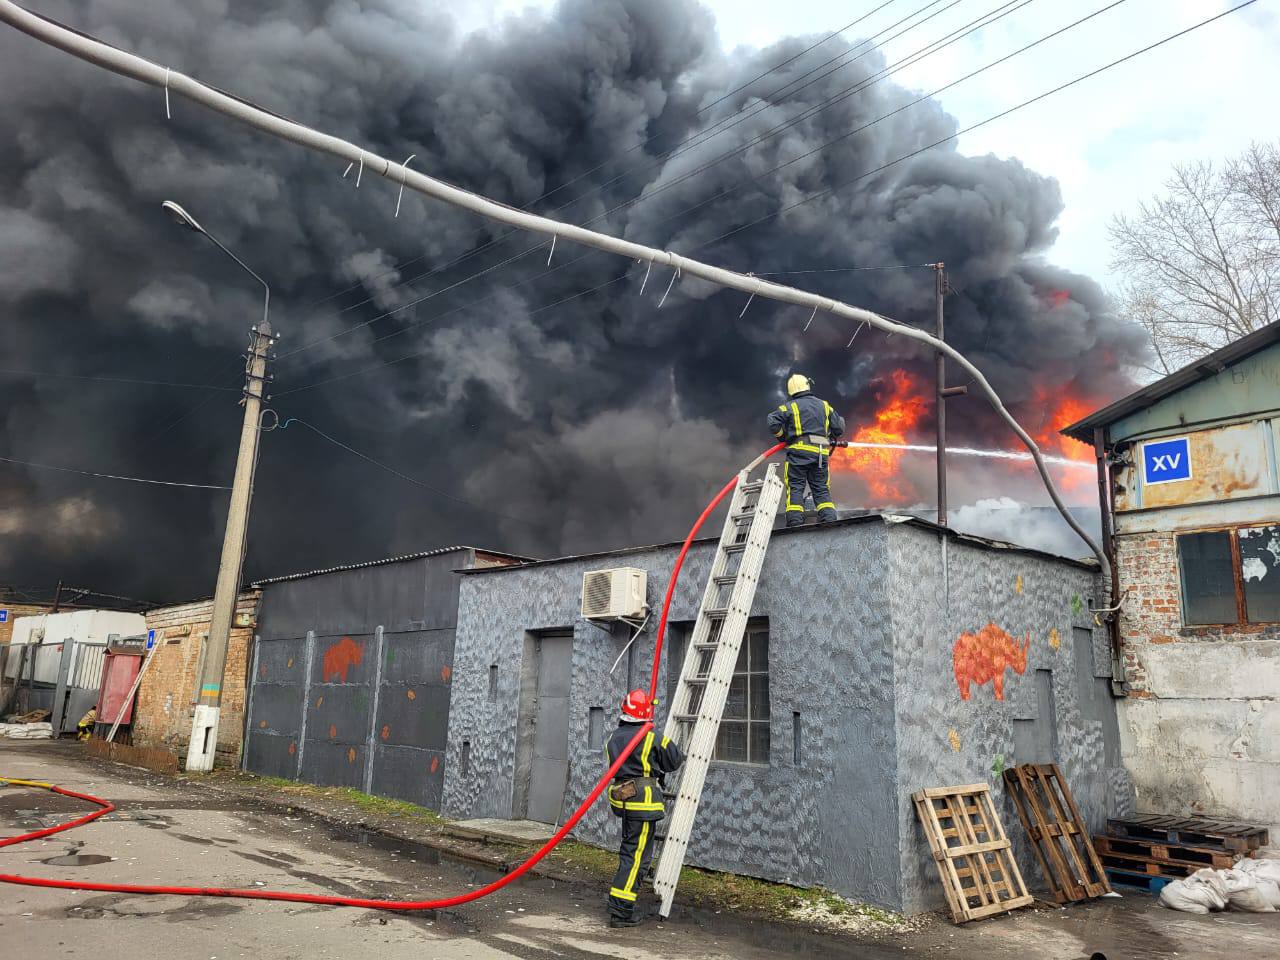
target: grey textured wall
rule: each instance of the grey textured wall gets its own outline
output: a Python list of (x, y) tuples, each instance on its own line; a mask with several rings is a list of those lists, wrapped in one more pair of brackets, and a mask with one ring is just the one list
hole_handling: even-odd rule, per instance
[[(752, 613), (770, 621), (771, 764), (715, 764), (709, 773), (689, 863), (804, 884), (821, 884), (882, 904), (898, 901), (896, 819), (893, 782), (892, 649), (886, 607), (880, 600), (887, 588), (884, 525), (874, 521), (813, 533), (777, 534), (768, 553)], [(453, 817), (511, 817), (517, 710), (524, 631), (573, 627), (574, 645), (571, 694), (569, 802), (575, 806), (603, 772), (602, 755), (588, 744), (590, 708), (603, 708), (611, 730), (620, 700), (630, 686), (647, 686), (654, 637), (650, 631), (634, 646), (635, 656), (611, 677), (608, 672), (626, 640), (623, 630), (614, 636), (578, 618), (583, 572), (613, 566), (632, 566), (647, 570), (650, 606), (659, 607), (676, 549), (666, 548), (463, 577), (443, 812)], [(692, 620), (696, 615), (714, 545), (694, 546), (672, 607), (672, 621)], [(601, 804), (583, 819), (576, 834), (606, 847), (617, 843), (617, 822)], [(798, 769), (793, 760), (793, 712), (801, 713), (804, 752)], [(499, 665), (497, 698), (488, 699), (489, 667)], [(461, 771), (462, 743), (469, 743), (469, 770)], [(665, 662), (659, 690), (665, 693)]]
[[(1102, 829), (1105, 819), (1132, 810), (1132, 789), (1120, 764), (1116, 709), (1108, 691), (1109, 668), (1102, 628), (1095, 630), (1087, 606), (1100, 594), (1095, 574), (1072, 564), (947, 541), (933, 531), (900, 524), (891, 530), (889, 552), (894, 586), (891, 595), (895, 641), (898, 829), (902, 838), (902, 910), (914, 912), (943, 905), (941, 885), (909, 795), (924, 787), (987, 781), (1029, 886), (1040, 882), (1030, 848), (997, 770), (1018, 762), (1047, 762), (1050, 747), (1091, 829)], [(995, 700), (993, 683), (970, 687), (970, 700), (962, 699), (953, 666), (953, 650), (961, 632), (975, 633), (992, 623), (1020, 641), (1030, 637), (1025, 673), (1004, 672), (1004, 700)], [(1015, 728), (1027, 723), (1029, 755), (1017, 756)], [(1037, 671), (1043, 688), (1047, 676), (1052, 692), (1052, 709), (1037, 697)], [(1050, 731), (1048, 711), (1057, 723)]]
[[(253, 676), (245, 760), (247, 770), (327, 785), (349, 786), (439, 809), (442, 790), (459, 582), (455, 569), (470, 566), (474, 558), (468, 550), (265, 585), (257, 642), (257, 665)], [(311, 630), (316, 635), (309, 651), (304, 637)], [(310, 687), (304, 712), (303, 692)], [(366, 776), (372, 752), (371, 778)]]
[[(1072, 628), (1088, 626), (1087, 598), (1093, 594), (1091, 572), (1066, 562), (949, 543), (949, 608), (942, 576), (940, 534), (926, 529), (874, 519), (774, 534), (752, 612), (770, 627), (771, 760), (768, 766), (718, 763), (709, 772), (689, 863), (800, 884), (818, 884), (856, 898), (911, 912), (941, 902), (940, 889), (908, 796), (920, 787), (990, 779), (996, 753), (1013, 763), (1013, 718), (1035, 715), (1034, 670), (1051, 668), (1064, 773), (1093, 821), (1128, 790), (1121, 773), (1104, 763), (1103, 730), (1114, 730), (1114, 708), (1093, 676), (1077, 677)], [(676, 548), (657, 548), (465, 576), (461, 587), (443, 811), (451, 817), (511, 817), (521, 665), (526, 631), (571, 627), (574, 637), (569, 736), (570, 771), (567, 810), (584, 797), (603, 770), (601, 754), (588, 743), (590, 709), (603, 708), (611, 730), (619, 700), (630, 686), (647, 686), (654, 637), (648, 631), (613, 677), (607, 673), (626, 639), (578, 619), (582, 575), (587, 570), (629, 565), (648, 571), (649, 604), (659, 607)], [(991, 684), (974, 688), (972, 701), (961, 701), (952, 669), (952, 645), (961, 630), (977, 630), (990, 621), (1032, 638), (1026, 675), (1006, 677), (1006, 701), (993, 706)], [(694, 546), (671, 611), (674, 623), (694, 619), (715, 544)], [(607, 847), (617, 843), (617, 823), (601, 804), (584, 817), (576, 835)], [(801, 714), (803, 753), (798, 767), (793, 760), (793, 712)], [(489, 697), (489, 671), (498, 665), (497, 696)], [(1020, 832), (1011, 809), (1004, 815), (1011, 837)], [(1057, 625), (1059, 648), (1048, 646), (1048, 631)], [(956, 729), (960, 750), (951, 748), (950, 729)], [(665, 663), (659, 691), (666, 695)], [(468, 767), (460, 765), (465, 742)]]

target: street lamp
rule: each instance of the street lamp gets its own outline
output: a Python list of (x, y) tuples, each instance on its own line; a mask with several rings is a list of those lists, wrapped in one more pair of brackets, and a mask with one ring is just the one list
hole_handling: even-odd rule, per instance
[(270, 290), (268, 284), (176, 202), (164, 201), (163, 208), (176, 222), (206, 237), (263, 286), (265, 292), (262, 322), (254, 327), (247, 368), (247, 379), (244, 395), (244, 419), (206, 645), (185, 768), (190, 772), (207, 772), (213, 768), (216, 751), (224, 674), (230, 635), (242, 574), (249, 513), (258, 448), (260, 415), (266, 376), (267, 351), (274, 340), (268, 320)]
[[(265, 291), (263, 317), (263, 323), (266, 324), (269, 307), (270, 289), (266, 281), (250, 268), (236, 255), (205, 229), (192, 215), (181, 206), (173, 201), (166, 200), (162, 203), (162, 207), (165, 211), (176, 223), (204, 236), (262, 285)], [(265, 332), (270, 333), (269, 327)]]

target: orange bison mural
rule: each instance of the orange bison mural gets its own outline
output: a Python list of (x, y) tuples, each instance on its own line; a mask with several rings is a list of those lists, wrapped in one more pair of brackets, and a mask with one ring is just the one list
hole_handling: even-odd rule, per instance
[(953, 646), (953, 665), (956, 680), (963, 700), (971, 699), (970, 683), (980, 685), (992, 681), (995, 700), (1003, 700), (1004, 671), (1009, 668), (1020, 675), (1025, 672), (1030, 636), (1028, 631), (1020, 647), (1016, 639), (992, 622), (975, 633), (961, 633)]

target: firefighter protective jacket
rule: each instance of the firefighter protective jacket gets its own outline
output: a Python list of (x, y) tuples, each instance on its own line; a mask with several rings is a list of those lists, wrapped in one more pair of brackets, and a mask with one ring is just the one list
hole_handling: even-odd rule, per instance
[(829, 404), (806, 391), (798, 394), (768, 415), (768, 426), (773, 436), (787, 444), (789, 449), (816, 454), (826, 452), (809, 440), (813, 437), (824, 437), (832, 441), (841, 436), (845, 428), (845, 420)]
[[(650, 730), (638, 746), (624, 762), (615, 776), (614, 784), (635, 780), (639, 789), (635, 797), (625, 801), (616, 800), (611, 789), (609, 793), (610, 804), (616, 815), (645, 820), (660, 820), (666, 815), (659, 783), (662, 775), (677, 770), (684, 761), (684, 756), (677, 743)], [(624, 750), (636, 732), (637, 725), (622, 722), (605, 745), (605, 758), (608, 765)]]

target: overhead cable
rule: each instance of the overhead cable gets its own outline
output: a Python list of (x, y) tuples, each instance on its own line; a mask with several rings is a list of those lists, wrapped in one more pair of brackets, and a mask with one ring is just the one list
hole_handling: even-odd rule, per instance
[[(995, 410), (1033, 456), (1044, 486), (1060, 515), (1094, 553), (1104, 574), (1111, 575), (1109, 558), (1068, 509), (1051, 476), (1038, 445), (1009, 412), (983, 373), (958, 350), (928, 333), (870, 311), (757, 277), (715, 266), (669, 250), (661, 250), (518, 210), (414, 171), (407, 171), (392, 161), (342, 139), (289, 120), (217, 90), (186, 75), (114, 47), (28, 11), (9, 0), (0, 0), (0, 19), (35, 38), (89, 62), (156, 87), (163, 86), (167, 77), (172, 92), (281, 138), (352, 163), (362, 157), (371, 173), (386, 178), (398, 173), (407, 187), (455, 206), (509, 225), (593, 247), (634, 260), (649, 261), (718, 285), (809, 308), (822, 305), (836, 317), (868, 324), (926, 345), (942, 353), (967, 372)], [(1026, 101), (968, 129), (988, 123), (1257, 2), (1245, 1), (1108, 65)], [(746, 224), (724, 236), (747, 228)], [(833, 187), (813, 197), (832, 192)]]
[(174, 482), (88, 471), (20, 460), (6, 457), (0, 457), (0, 462), (103, 479), (109, 479), (172, 487), (212, 490), (231, 490), (228, 486)]

